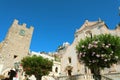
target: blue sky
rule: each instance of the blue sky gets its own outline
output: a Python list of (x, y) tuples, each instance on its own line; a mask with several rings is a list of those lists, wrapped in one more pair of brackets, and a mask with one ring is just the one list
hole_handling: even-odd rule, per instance
[(70, 44), (73, 42), (74, 38), (74, 34), (77, 28), (78, 29), (83, 24), (86, 19), (90, 21), (95, 21), (99, 19), (97, 18), (101, 18), (107, 24), (110, 29), (114, 29), (116, 25), (120, 22), (120, 19), (118, 7), (120, 6), (120, 0), (0, 0), (0, 41), (4, 40), (5, 36), (13, 21), (15, 19), (19, 20), (19, 24), (26, 23), (28, 27), (33, 26), (35, 27), (31, 43), (30, 50), (35, 51), (43, 51), (48, 52), (55, 51), (59, 45), (60, 45), (64, 42), (69, 42)]

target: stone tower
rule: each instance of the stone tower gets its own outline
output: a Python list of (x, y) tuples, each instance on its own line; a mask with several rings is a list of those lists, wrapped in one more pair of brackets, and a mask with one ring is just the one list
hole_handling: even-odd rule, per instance
[(5, 40), (1, 43), (0, 44), (0, 64), (2, 67), (2, 71), (3, 71), (8, 68), (13, 68), (15, 63), (20, 61), (23, 57), (27, 56), (29, 52), (30, 43), (31, 41), (32, 35), (34, 28), (32, 26), (29, 28), (26, 27), (26, 24), (19, 25), (18, 22), (18, 20), (14, 20), (14, 21), (9, 30), (7, 35), (6, 36)]

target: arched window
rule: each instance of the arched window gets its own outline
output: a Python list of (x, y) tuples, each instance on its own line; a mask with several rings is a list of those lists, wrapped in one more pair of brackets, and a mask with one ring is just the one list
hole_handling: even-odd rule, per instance
[(91, 37), (92, 39), (92, 32), (88, 30), (88, 31), (85, 32), (85, 33), (87, 37)]
[(56, 67), (55, 70), (56, 74), (58, 71), (58, 67)]

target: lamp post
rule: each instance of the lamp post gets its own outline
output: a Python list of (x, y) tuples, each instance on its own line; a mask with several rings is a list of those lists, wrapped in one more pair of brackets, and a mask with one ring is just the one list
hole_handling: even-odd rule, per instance
[(14, 66), (15, 69), (18, 73), (19, 69), (20, 62), (16, 62), (15, 61)]
[(19, 74), (20, 70), (21, 72), (20, 66), (20, 62), (15, 62), (14, 65), (15, 71), (16, 69), (17, 76), (16, 76), (18, 79), (16, 80), (19, 80)]

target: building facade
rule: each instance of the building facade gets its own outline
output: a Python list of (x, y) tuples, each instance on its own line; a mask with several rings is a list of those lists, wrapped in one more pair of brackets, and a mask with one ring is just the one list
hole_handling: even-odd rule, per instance
[(55, 57), (54, 57), (50, 55), (55, 53), (50, 53), (36, 52), (32, 51), (31, 53), (30, 51), (30, 56), (37, 55), (35, 56), (40, 56), (47, 59), (54, 61), (53, 62), (52, 70), (49, 75), (54, 77), (54, 76), (58, 77), (56, 76), (60, 76), (61, 70), (61, 63), (55, 60)]
[(29, 51), (30, 44), (34, 28), (32, 26), (29, 28), (26, 27), (26, 24), (19, 25), (18, 22), (18, 20), (14, 20), (14, 21), (9, 30), (7, 34), (5, 39), (0, 43), (0, 67), (1, 73), (4, 73), (7, 69), (14, 68), (15, 63), (19, 62), (22, 58), (28, 55)]
[[(54, 76), (58, 77), (63, 76), (68, 76), (86, 74), (91, 74), (90, 70), (82, 63), (80, 63), (77, 56), (76, 47), (78, 43), (81, 39), (83, 39), (87, 37), (91, 37), (95, 35), (104, 34), (110, 34), (120, 36), (120, 26), (118, 26), (113, 30), (108, 29), (108, 28), (104, 21), (103, 21), (99, 19), (98, 21), (93, 21), (91, 22), (87, 20), (84, 23), (79, 29), (77, 29), (74, 35), (75, 36), (73, 41), (72, 44), (67, 43), (69, 42), (63, 44), (62, 48), (58, 50), (58, 51), (53, 54), (44, 54), (36, 52), (30, 52), (31, 55), (36, 55), (41, 56), (45, 58), (47, 58), (54, 61), (53, 64), (52, 71), (50, 74), (53, 78)], [(6, 37), (0, 44), (0, 74), (4, 74), (6, 71), (10, 70), (10, 69), (15, 67), (15, 63), (20, 62), (21, 59), (29, 54), (29, 49), (32, 36), (34, 28), (32, 26), (29, 28), (26, 27), (26, 24), (19, 25), (18, 22), (18, 20), (14, 20), (14, 21), (10, 28)], [(119, 64), (115, 64), (109, 68), (104, 68), (106, 69), (101, 72), (104, 74), (112, 72), (120, 72), (119, 67), (120, 69), (120, 65)], [(83, 79), (85, 80), (85, 77), (81, 79), (83, 80)]]
[[(91, 37), (95, 35), (104, 34), (110, 34), (120, 36), (120, 26), (117, 26), (116, 29), (112, 30), (108, 29), (108, 28), (104, 21), (103, 21), (99, 19), (98, 21), (93, 21), (91, 22), (87, 20), (85, 22), (77, 31), (76, 29), (75, 36), (75, 37), (72, 44), (67, 46), (64, 46), (66, 47), (62, 50), (65, 52), (62, 52), (61, 63), (61, 74), (65, 76), (68, 76), (82, 74), (89, 74), (91, 73), (89, 69), (88, 68), (83, 65), (85, 64), (80, 63), (77, 56), (76, 47), (78, 43), (81, 39), (83, 39), (87, 37)], [(117, 65), (115, 64), (109, 69), (106, 68), (104, 71), (102, 71), (103, 74), (111, 72), (120, 72), (120, 70), (118, 70), (119, 68), (119, 64)]]

